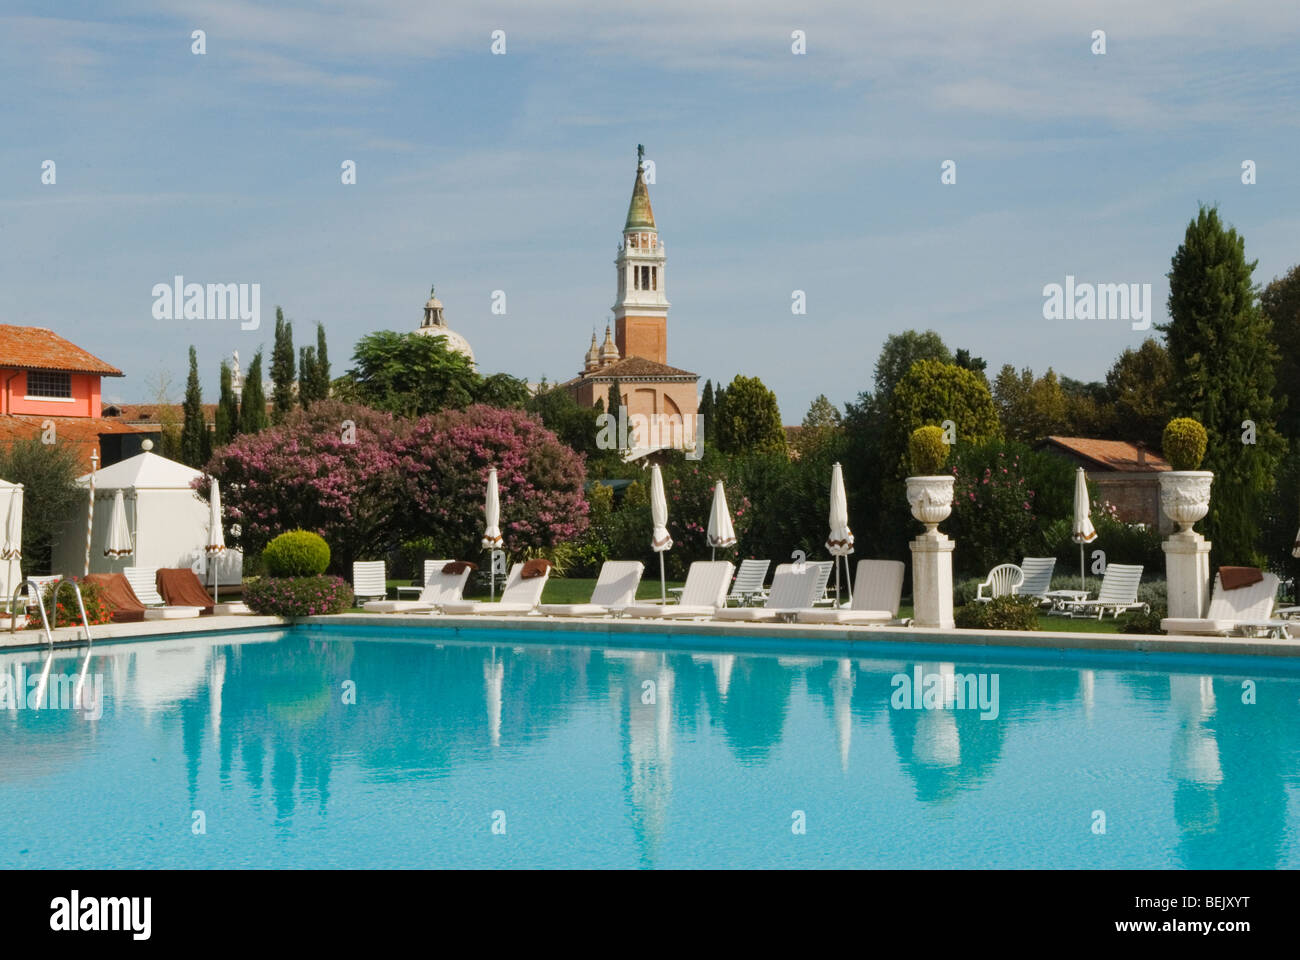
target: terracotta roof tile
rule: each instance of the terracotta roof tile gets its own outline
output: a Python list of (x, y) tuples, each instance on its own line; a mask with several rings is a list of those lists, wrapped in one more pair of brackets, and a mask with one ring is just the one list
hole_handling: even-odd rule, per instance
[(43, 434), (46, 422), (52, 423), (57, 443), (75, 445), (78, 449), (78, 455), (87, 461), (93, 449), (99, 447), (101, 435), (148, 433), (157, 433), (157, 428), (132, 426), (115, 419), (80, 417), (66, 417), (2, 414), (0, 418), (0, 446), (8, 446), (18, 439)]
[(1095, 469), (1123, 472), (1149, 472), (1168, 471), (1172, 467), (1161, 457), (1148, 449), (1145, 453), (1145, 461), (1139, 464), (1139, 450), (1136, 444), (1125, 441), (1105, 440), (1071, 437), (1050, 436), (1044, 441), (1095, 464)]
[(0, 367), (53, 370), (68, 372), (100, 374), (106, 376), (123, 376), (123, 372), (49, 330), (44, 328), (0, 324)]
[(579, 382), (584, 379), (607, 380), (629, 378), (677, 377), (687, 377), (698, 378), (697, 374), (638, 356), (631, 356), (584, 375), (570, 382)]

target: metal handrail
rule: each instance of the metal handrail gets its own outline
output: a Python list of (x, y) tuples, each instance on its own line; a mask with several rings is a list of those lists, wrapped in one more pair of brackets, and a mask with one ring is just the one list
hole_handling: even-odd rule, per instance
[[(31, 592), (35, 597), (41, 614), (42, 626), (47, 640), (52, 651), (54, 642), (39, 583), (28, 577), (22, 581), (15, 590), (10, 602), (11, 624), (10, 631), (12, 636), (16, 629), (17, 616), (13, 615), (13, 608), (20, 594), (30, 586)], [(66, 580), (61, 577), (53, 584), (52, 601), (57, 607), (57, 596), (65, 583), (73, 588), (81, 617), (85, 640), (88, 645), (92, 642), (87, 615), (79, 586), (74, 580)]]

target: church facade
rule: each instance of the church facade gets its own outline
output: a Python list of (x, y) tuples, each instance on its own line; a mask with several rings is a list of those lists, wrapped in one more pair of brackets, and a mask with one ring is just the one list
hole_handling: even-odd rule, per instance
[(634, 453), (663, 448), (690, 448), (694, 445), (698, 402), (698, 375), (667, 364), (667, 318), (670, 305), (666, 295), (666, 254), (658, 232), (645, 179), (643, 149), (639, 146), (636, 178), (616, 260), (616, 292), (612, 329), (607, 326), (603, 343), (599, 344), (594, 333), (583, 363), (582, 373), (563, 384), (581, 405), (607, 404), (611, 385), (618, 382)]

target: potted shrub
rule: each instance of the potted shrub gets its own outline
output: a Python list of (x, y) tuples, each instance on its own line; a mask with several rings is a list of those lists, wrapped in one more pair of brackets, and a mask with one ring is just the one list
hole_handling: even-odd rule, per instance
[(954, 475), (940, 473), (948, 456), (948, 449), (943, 430), (937, 426), (923, 426), (912, 432), (908, 444), (908, 453), (912, 475), (906, 478), (907, 497), (913, 516), (927, 528), (927, 535), (937, 535), (937, 525), (950, 515), (953, 499)]
[(1204, 427), (1195, 419), (1183, 417), (1171, 420), (1164, 429), (1162, 440), (1162, 453), (1173, 469), (1159, 474), (1161, 507), (1166, 516), (1179, 525), (1178, 535), (1191, 536), (1193, 524), (1205, 517), (1208, 512), (1213, 472), (1199, 470), (1207, 448), (1208, 438)]

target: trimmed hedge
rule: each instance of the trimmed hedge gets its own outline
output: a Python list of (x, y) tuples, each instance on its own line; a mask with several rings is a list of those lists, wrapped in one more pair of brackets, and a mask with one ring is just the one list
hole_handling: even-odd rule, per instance
[(909, 460), (914, 476), (933, 476), (939, 473), (947, 459), (949, 452), (942, 427), (930, 425), (919, 427), (911, 433), (908, 443)]
[(1208, 442), (1208, 437), (1204, 426), (1195, 419), (1184, 417), (1170, 420), (1164, 430), (1162, 440), (1162, 453), (1175, 471), (1193, 471), (1199, 468), (1206, 453)]
[(292, 617), (339, 614), (353, 607), (354, 596), (351, 586), (342, 578), (334, 576), (313, 576), (286, 578), (262, 578), (245, 584), (244, 600), (256, 614)]
[(261, 556), (268, 576), (285, 578), (318, 576), (326, 571), (330, 561), (330, 549), (325, 540), (317, 534), (300, 529), (283, 533), (273, 539), (266, 547)]
[(1038, 631), (1038, 604), (1036, 599), (1007, 595), (992, 600), (987, 603), (971, 603), (958, 609), (953, 616), (957, 627), (969, 629)]

